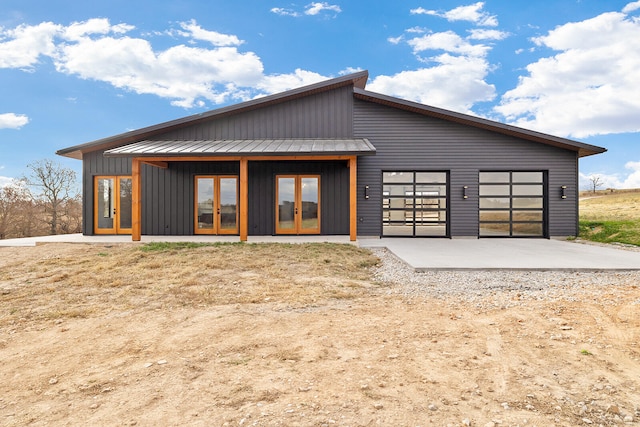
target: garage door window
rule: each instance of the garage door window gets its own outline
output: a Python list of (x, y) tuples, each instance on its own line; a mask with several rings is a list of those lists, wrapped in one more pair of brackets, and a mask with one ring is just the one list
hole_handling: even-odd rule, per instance
[(448, 172), (441, 172), (396, 171), (398, 172), (383, 172), (383, 236), (436, 236), (443, 237), (448, 236), (447, 211), (448, 199), (447, 200)]
[(539, 171), (519, 172), (515, 171), (501, 172), (480, 172), (479, 179), (479, 236), (484, 237), (545, 237), (545, 172)]

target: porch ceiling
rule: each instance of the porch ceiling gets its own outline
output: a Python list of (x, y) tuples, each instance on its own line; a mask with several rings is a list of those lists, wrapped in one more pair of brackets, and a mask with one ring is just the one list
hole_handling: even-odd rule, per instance
[(376, 149), (366, 138), (357, 138), (355, 139), (271, 139), (249, 140), (146, 140), (137, 142), (108, 150), (103, 153), (107, 157), (156, 157), (207, 156), (259, 156), (340, 155), (375, 155)]

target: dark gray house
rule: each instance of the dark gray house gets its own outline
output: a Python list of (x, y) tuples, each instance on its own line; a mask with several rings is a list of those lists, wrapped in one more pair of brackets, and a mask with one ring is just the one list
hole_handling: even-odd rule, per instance
[(578, 158), (604, 152), (603, 148), (366, 91), (366, 71), (59, 150), (57, 154), (83, 161), (84, 234), (131, 234), (134, 241), (142, 235), (232, 234), (245, 241), (249, 235), (310, 234), (362, 236), (455, 237), (543, 237), (577, 235), (578, 223)]

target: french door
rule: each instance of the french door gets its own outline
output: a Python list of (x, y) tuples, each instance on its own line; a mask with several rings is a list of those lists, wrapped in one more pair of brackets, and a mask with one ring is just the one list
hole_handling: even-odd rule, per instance
[(276, 175), (276, 234), (320, 234), (320, 175)]
[(195, 177), (195, 216), (194, 221), (195, 227), (194, 234), (238, 234), (238, 178), (234, 176), (223, 176), (201, 175)]
[(95, 176), (94, 181), (94, 234), (131, 234), (132, 230), (132, 180), (130, 176)]

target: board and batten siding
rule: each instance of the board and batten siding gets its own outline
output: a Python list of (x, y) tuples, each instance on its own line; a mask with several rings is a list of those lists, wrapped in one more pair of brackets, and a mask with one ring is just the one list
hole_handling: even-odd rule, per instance
[(83, 176), (82, 183), (83, 205), (83, 235), (94, 235), (94, 217), (93, 213), (94, 205), (94, 177), (103, 175), (116, 176), (118, 175), (127, 176), (131, 175), (131, 158), (108, 158), (104, 156), (102, 150), (84, 154), (83, 159)]
[[(358, 236), (382, 236), (382, 171), (449, 171), (449, 188), (450, 236), (478, 236), (478, 179), (480, 171), (499, 170), (535, 170), (548, 171), (548, 232), (550, 236), (577, 235), (577, 153), (575, 152), (459, 124), (361, 100), (354, 100), (354, 137), (368, 138), (377, 149), (376, 156), (363, 156), (358, 159)], [(567, 186), (567, 199), (561, 199), (560, 188), (563, 184)], [(369, 199), (363, 199), (364, 185), (369, 185)], [(463, 186), (467, 186), (468, 199), (463, 199)]]
[(343, 87), (288, 101), (236, 114), (225, 116), (184, 128), (165, 133), (153, 138), (160, 140), (213, 140), (236, 139), (310, 138), (351, 138), (353, 131), (352, 125), (353, 115), (353, 96), (351, 87)]

